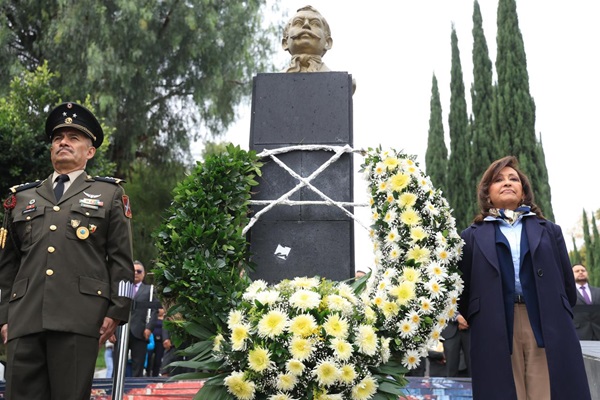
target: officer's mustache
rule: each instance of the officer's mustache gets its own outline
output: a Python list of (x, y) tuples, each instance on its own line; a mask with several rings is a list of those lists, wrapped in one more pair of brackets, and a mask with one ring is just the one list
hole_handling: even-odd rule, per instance
[(293, 35), (290, 37), (293, 39), (295, 39), (303, 35), (307, 34), (317, 39), (320, 39), (320, 36), (309, 30), (304, 30), (298, 33), (299, 34)]

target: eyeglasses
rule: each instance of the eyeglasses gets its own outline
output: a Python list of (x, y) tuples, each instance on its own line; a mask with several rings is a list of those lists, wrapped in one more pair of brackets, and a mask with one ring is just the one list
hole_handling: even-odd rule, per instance
[(137, 274), (141, 274), (145, 271), (137, 269), (136, 269), (135, 272)]

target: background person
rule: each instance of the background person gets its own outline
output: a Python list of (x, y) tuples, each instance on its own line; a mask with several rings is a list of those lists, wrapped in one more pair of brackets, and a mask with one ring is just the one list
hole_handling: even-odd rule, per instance
[(131, 285), (133, 278), (129, 201), (117, 179), (109, 178), (93, 178), (85, 173), (85, 167), (103, 141), (103, 130), (94, 115), (83, 106), (69, 102), (58, 106), (47, 116), (45, 132), (51, 142), (50, 156), (54, 171), (46, 180), (11, 188), (12, 195), (4, 203), (6, 215), (0, 239), (0, 321), (2, 337), (7, 346), (8, 363), (6, 377), (6, 397), (12, 400), (51, 399), (56, 400), (89, 400), (98, 349), (129, 316)]
[(459, 267), (463, 274), (464, 290), (459, 303), (459, 313), (467, 318), (471, 332), (471, 368), (474, 399), (520, 399), (591, 399), (580, 346), (572, 320), (572, 309), (577, 295), (567, 251), (560, 227), (545, 219), (534, 201), (534, 195), (528, 178), (520, 171), (516, 157), (508, 156), (492, 163), (484, 173), (478, 186), (478, 201), (480, 212), (471, 226), (461, 233), (465, 243)]
[(587, 268), (581, 264), (577, 264), (572, 267), (577, 291), (577, 305), (582, 307), (576, 307), (573, 321), (575, 325), (578, 336), (580, 340), (600, 340), (600, 307), (586, 307), (590, 305), (595, 306), (600, 305), (600, 288), (589, 285)]

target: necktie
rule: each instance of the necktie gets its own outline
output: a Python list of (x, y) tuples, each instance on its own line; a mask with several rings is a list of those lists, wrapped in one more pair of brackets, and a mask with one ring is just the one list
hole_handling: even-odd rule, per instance
[(133, 293), (133, 297), (135, 297), (137, 293), (138, 289), (138, 285), (134, 285)]
[(60, 174), (56, 179), (57, 184), (56, 185), (54, 189), (55, 196), (57, 201), (58, 202), (62, 196), (64, 191), (64, 182), (69, 181), (70, 177), (66, 174)]
[(582, 292), (582, 295), (586, 304), (591, 304), (591, 300), (588, 294), (587, 293), (586, 288), (585, 286), (581, 286), (580, 288)]

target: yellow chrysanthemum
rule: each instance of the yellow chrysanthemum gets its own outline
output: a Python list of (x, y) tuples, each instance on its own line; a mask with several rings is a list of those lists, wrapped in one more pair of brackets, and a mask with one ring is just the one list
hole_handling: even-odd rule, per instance
[(257, 372), (261, 372), (271, 367), (273, 363), (270, 359), (271, 353), (266, 349), (261, 347), (257, 347), (249, 351), (248, 356), (249, 367), (253, 370)]
[(345, 384), (349, 384), (353, 382), (356, 378), (356, 371), (353, 364), (346, 364), (341, 367), (340, 370), (339, 380), (343, 383)]
[(367, 322), (372, 323), (376, 321), (376, 314), (374, 310), (370, 307), (365, 307), (364, 313), (365, 311), (365, 317)]
[(318, 326), (313, 316), (308, 314), (301, 314), (294, 318), (290, 323), (289, 329), (292, 334), (297, 335), (303, 337), (307, 337), (314, 333)]
[(391, 170), (395, 169), (398, 165), (399, 164), (399, 160), (397, 158), (393, 157), (388, 157), (384, 159), (383, 163), (389, 172), (389, 170)]
[(413, 242), (417, 242), (424, 239), (428, 237), (427, 233), (422, 226), (417, 226), (412, 228), (411, 227), (410, 235)]
[(403, 173), (399, 173), (392, 176), (389, 181), (390, 182), (390, 186), (393, 191), (399, 192), (401, 191), (409, 184), (410, 178), (409, 176)]
[(398, 205), (403, 208), (406, 207), (413, 207), (416, 203), (418, 196), (413, 193), (408, 192), (401, 194), (398, 199)]
[(346, 338), (348, 334), (349, 330), (349, 326), (348, 322), (345, 318), (341, 317), (337, 314), (332, 314), (327, 317), (325, 322), (323, 323), (323, 327), (328, 335), (332, 336), (336, 338)]
[(296, 277), (291, 282), (294, 287), (306, 289), (317, 287), (319, 283), (319, 279), (312, 277), (311, 278), (307, 277)]
[(358, 347), (359, 351), (367, 355), (374, 355), (377, 350), (378, 339), (373, 327), (374, 326), (368, 325), (360, 325), (357, 330), (357, 333), (355, 342)]
[(400, 216), (400, 220), (405, 224), (409, 226), (418, 225), (421, 221), (421, 219), (418, 214), (415, 210), (411, 208), (407, 208), (406, 210), (402, 212)]
[(351, 344), (344, 340), (339, 338), (335, 338), (331, 340), (330, 349), (334, 350), (334, 354), (337, 359), (344, 361), (348, 360), (352, 355), (353, 349)]
[(232, 372), (228, 377), (224, 379), (224, 383), (227, 388), (228, 392), (235, 396), (238, 400), (250, 400), (254, 399), (255, 393), (255, 386), (254, 382), (250, 381), (245, 381), (243, 372)]
[(339, 371), (337, 367), (334, 362), (329, 360), (326, 360), (319, 363), (315, 368), (313, 374), (319, 383), (324, 386), (330, 386), (336, 383), (338, 379), (339, 375)]
[(430, 252), (426, 247), (421, 247), (417, 245), (415, 245), (415, 246), (408, 250), (407, 255), (408, 259), (412, 259), (416, 261), (417, 262), (423, 263), (429, 260)]
[(244, 350), (245, 346), (246, 339), (248, 338), (250, 329), (248, 325), (242, 324), (237, 324), (232, 327), (231, 332), (232, 349), (235, 351), (239, 351)]
[(221, 349), (221, 344), (224, 339), (223, 335), (221, 334), (217, 334), (213, 340), (213, 351), (215, 352), (219, 352)]
[(287, 324), (287, 315), (279, 310), (273, 310), (263, 316), (258, 323), (258, 332), (259, 336), (273, 338), (281, 334), (285, 331)]
[(293, 389), (297, 383), (298, 381), (297, 376), (296, 376), (292, 374), (279, 374), (277, 378), (276, 385), (277, 389), (284, 391), (289, 391)]
[(352, 392), (351, 396), (352, 400), (367, 400), (371, 398), (377, 391), (378, 385), (376, 380), (371, 376), (367, 376), (362, 379), (359, 383), (352, 388)]
[(400, 308), (398, 304), (395, 302), (387, 301), (386, 300), (381, 307), (381, 309), (383, 313), (386, 318), (390, 318), (396, 316), (398, 313)]
[(400, 305), (404, 305), (410, 301), (410, 300), (414, 299), (416, 295), (415, 290), (415, 285), (411, 282), (406, 281), (401, 283), (395, 288), (393, 293), (391, 292), (389, 293), (397, 298), (397, 303)]
[(310, 357), (313, 351), (313, 347), (311, 342), (307, 339), (298, 336), (294, 336), (291, 341), (290, 346), (290, 352), (295, 359), (302, 361)]
[(416, 283), (419, 279), (421, 274), (420, 273), (416, 268), (408, 267), (403, 270), (403, 271), (402, 275), (404, 280), (409, 282)]
[(289, 373), (294, 375), (296, 376), (300, 376), (304, 372), (305, 366), (301, 361), (295, 359), (291, 359), (286, 362), (286, 368)]

